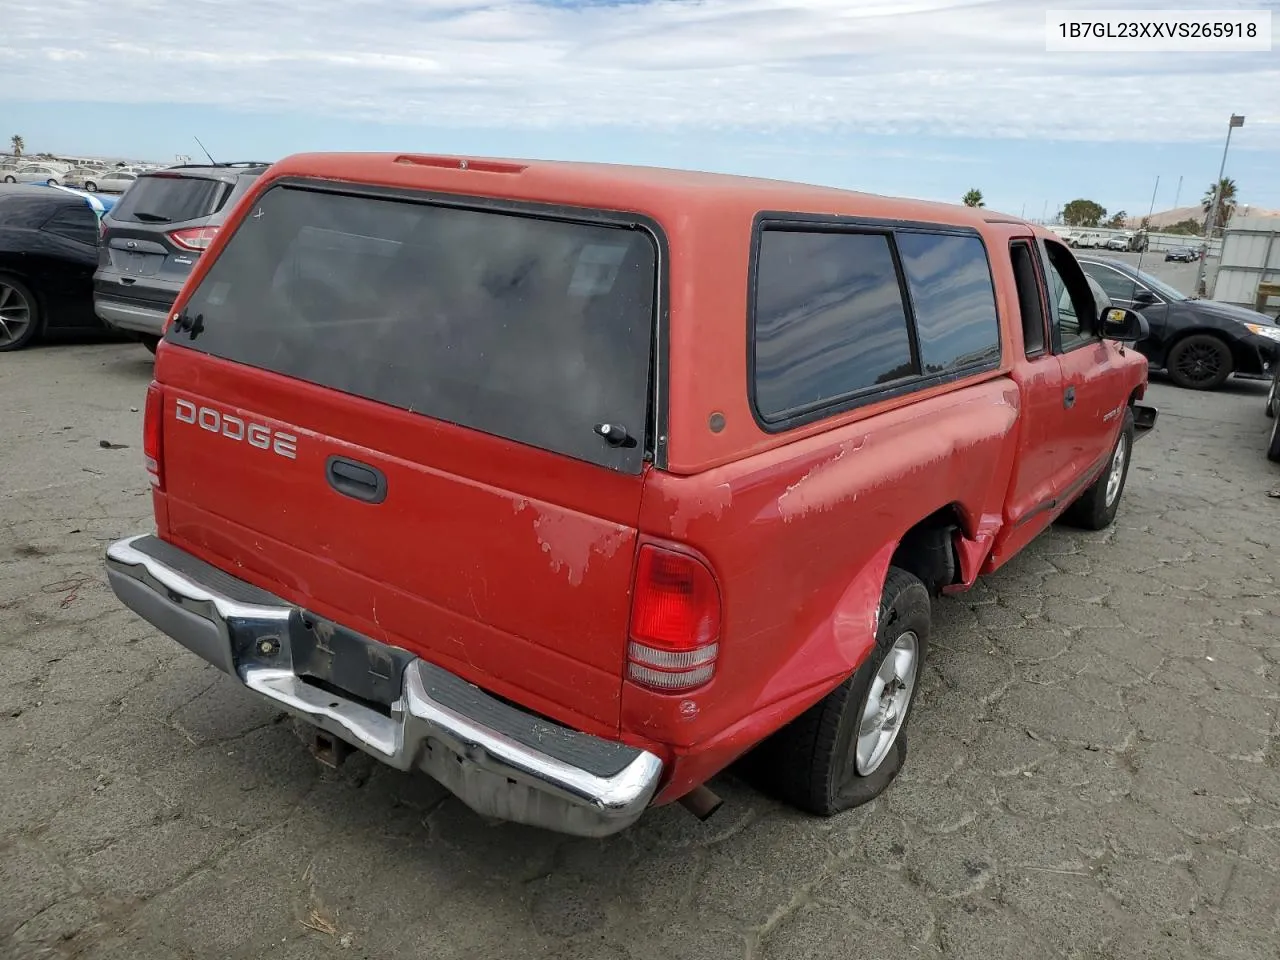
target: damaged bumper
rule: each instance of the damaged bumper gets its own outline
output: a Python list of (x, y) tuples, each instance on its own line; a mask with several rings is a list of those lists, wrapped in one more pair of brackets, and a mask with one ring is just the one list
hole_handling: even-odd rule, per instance
[(652, 753), (559, 726), (493, 697), (452, 673), (403, 651), (328, 623), (153, 536), (137, 536), (110, 544), (105, 560), (110, 586), (125, 605), (193, 652), (290, 714), (400, 770), (423, 770), (480, 814), (582, 836), (603, 836), (622, 830), (638, 819), (654, 795), (662, 773), (662, 761)]

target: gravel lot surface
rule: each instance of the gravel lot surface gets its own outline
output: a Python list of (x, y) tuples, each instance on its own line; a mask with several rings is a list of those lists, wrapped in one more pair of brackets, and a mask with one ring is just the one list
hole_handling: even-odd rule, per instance
[(100, 555), (107, 540), (151, 528), (139, 436), (151, 355), (135, 344), (50, 346), (0, 358), (0, 407), (4, 412), (0, 523), (0, 957), (167, 958), (705, 958), (1217, 958), (1275, 959), (1280, 941), (1280, 591), (1279, 470), (1264, 459), (1263, 384), (1244, 382), (1207, 396), (1156, 383), (1148, 395), (1163, 411), (1155, 433), (1139, 442), (1117, 525), (1100, 535), (1055, 528), (970, 594), (935, 604), (935, 638), (903, 776), (877, 803), (826, 821), (783, 809), (729, 776), (714, 784), (728, 802), (705, 824), (676, 807), (651, 811), (629, 832), (592, 842), (479, 819), (428, 780), (360, 762), (323, 774), (284, 721), (120, 606), (105, 584)]

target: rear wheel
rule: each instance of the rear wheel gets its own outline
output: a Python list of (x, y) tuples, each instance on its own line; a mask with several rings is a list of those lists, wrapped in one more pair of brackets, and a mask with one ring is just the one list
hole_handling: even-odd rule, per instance
[(1105, 469), (1089, 488), (1064, 513), (1062, 519), (1068, 524), (1090, 530), (1100, 530), (1109, 526), (1115, 518), (1126, 481), (1135, 433), (1133, 411), (1126, 407), (1124, 424)]
[(1170, 351), (1166, 366), (1171, 379), (1179, 386), (1191, 389), (1210, 390), (1219, 388), (1232, 372), (1233, 362), (1230, 348), (1218, 337), (1207, 334), (1193, 334), (1177, 342)]
[(881, 598), (875, 647), (855, 673), (817, 704), (759, 745), (748, 762), (761, 784), (794, 806), (823, 817), (867, 803), (886, 789), (904, 765), (907, 748), (905, 731), (918, 686), (930, 634), (930, 597), (922, 581), (899, 568), (890, 568)]
[(1274, 418), (1269, 438), (1268, 446), (1266, 454), (1268, 459), (1274, 462), (1280, 462), (1280, 414)]
[(15, 278), (0, 273), (0, 352), (18, 350), (30, 344), (39, 333), (40, 325), (39, 307), (35, 297), (27, 287)]
[(88, 192), (97, 192), (98, 186), (96, 182), (91, 180), (87, 180), (84, 185), (85, 190)]

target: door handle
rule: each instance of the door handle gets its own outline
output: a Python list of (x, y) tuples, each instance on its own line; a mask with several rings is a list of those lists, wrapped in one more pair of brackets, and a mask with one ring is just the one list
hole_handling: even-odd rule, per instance
[(1064, 408), (1069, 409), (1073, 407), (1076, 399), (1075, 386), (1067, 386), (1064, 392)]
[(387, 484), (385, 475), (373, 466), (340, 456), (332, 455), (326, 460), (326, 477), (329, 484), (337, 493), (372, 504), (382, 503), (386, 496)]

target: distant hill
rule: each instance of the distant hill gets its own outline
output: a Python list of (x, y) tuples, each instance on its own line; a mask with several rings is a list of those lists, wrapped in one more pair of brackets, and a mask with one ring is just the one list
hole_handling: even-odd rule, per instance
[[(1150, 217), (1150, 226), (1158, 230), (1190, 218), (1203, 224), (1206, 215), (1200, 205), (1179, 207), (1174, 209), (1153, 213)], [(1280, 217), (1280, 211), (1242, 204), (1237, 207), (1237, 214), (1243, 216), (1258, 217), (1271, 216)], [(1142, 216), (1134, 216), (1126, 219), (1126, 226), (1132, 228), (1140, 227)]]

